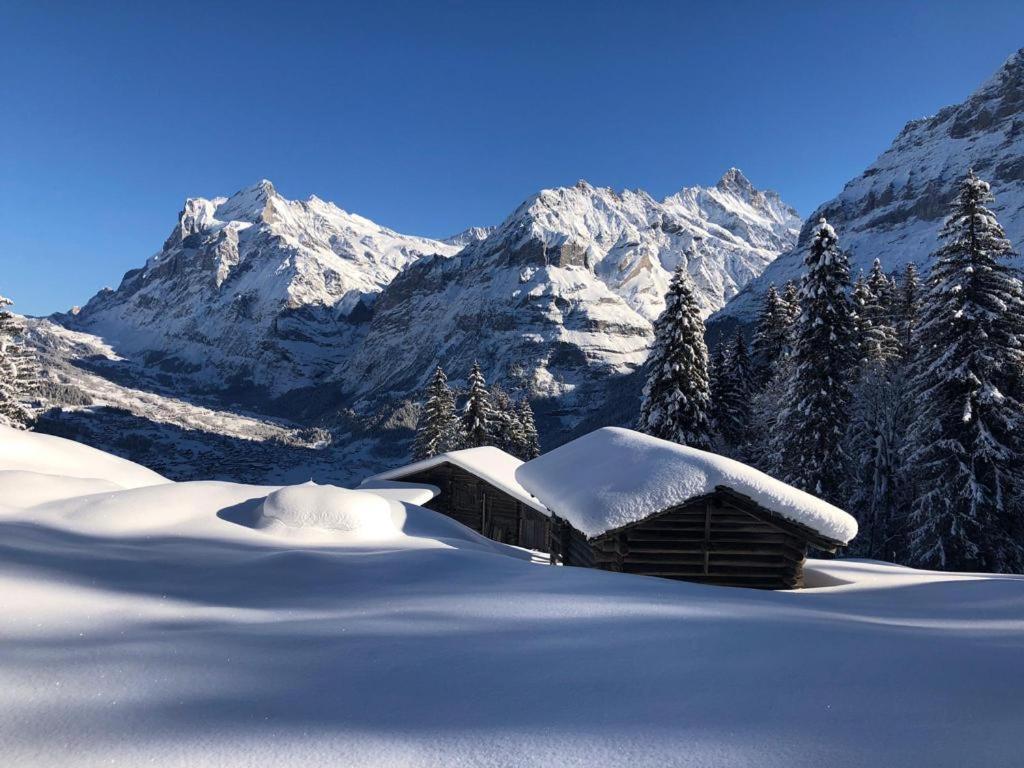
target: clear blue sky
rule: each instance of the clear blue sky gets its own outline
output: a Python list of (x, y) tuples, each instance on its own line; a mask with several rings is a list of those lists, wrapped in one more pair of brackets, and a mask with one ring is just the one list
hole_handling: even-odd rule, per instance
[(497, 223), (531, 192), (584, 178), (598, 185), (644, 188), (659, 198), (685, 185), (713, 183), (728, 166), (739, 166), (757, 185), (775, 188), (804, 215), (829, 198), (884, 150), (905, 122), (964, 98), (1024, 42), (1024, 3), (1013, 2), (688, 2), (322, 3), (65, 3), (0, 0), (0, 292), (13, 297), (22, 313), (48, 313), (82, 302), (154, 253), (171, 230), (184, 197), (225, 195), (266, 176), (289, 198), (314, 194), (404, 232), (442, 237), (469, 226)]

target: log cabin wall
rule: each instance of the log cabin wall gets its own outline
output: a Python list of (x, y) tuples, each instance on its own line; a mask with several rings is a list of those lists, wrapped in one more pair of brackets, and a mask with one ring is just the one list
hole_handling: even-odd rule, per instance
[(454, 519), (493, 540), (543, 552), (550, 552), (550, 518), (459, 466), (448, 463), (444, 463), (397, 479), (407, 482), (425, 483), (437, 486), (442, 493), (424, 505)]
[(608, 570), (721, 585), (774, 589), (793, 589), (803, 587), (803, 565), (806, 557), (807, 541), (793, 526), (781, 520), (772, 520), (769, 512), (744, 509), (728, 497), (715, 493), (669, 509), (632, 525), (605, 534), (590, 540), (596, 567)]

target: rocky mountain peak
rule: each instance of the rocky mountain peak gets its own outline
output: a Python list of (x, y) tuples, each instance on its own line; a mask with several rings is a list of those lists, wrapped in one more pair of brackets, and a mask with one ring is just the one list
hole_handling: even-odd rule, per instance
[(731, 319), (749, 323), (755, 315), (760, 298), (769, 283), (779, 285), (802, 274), (803, 254), (811, 239), (814, 223), (824, 216), (836, 230), (841, 246), (851, 254), (851, 268), (867, 270), (876, 257), (887, 271), (900, 270), (910, 261), (924, 271), (937, 244), (937, 235), (962, 178), (972, 168), (979, 177), (991, 183), (995, 201), (993, 208), (1018, 251), (1024, 246), (1024, 48), (1009, 57), (1002, 67), (961, 103), (942, 108), (931, 117), (909, 121), (889, 147), (864, 173), (847, 183), (839, 195), (818, 208), (803, 227), (797, 248), (780, 256), (725, 307), (713, 321)]

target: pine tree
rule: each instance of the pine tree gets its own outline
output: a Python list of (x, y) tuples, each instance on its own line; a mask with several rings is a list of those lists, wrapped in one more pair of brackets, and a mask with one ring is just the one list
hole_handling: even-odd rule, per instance
[(495, 416), (486, 382), (478, 362), (474, 362), (468, 380), (468, 393), (461, 420), (462, 447), (468, 448), (492, 445), (494, 441)]
[(753, 438), (751, 407), (754, 388), (752, 368), (742, 333), (738, 330), (724, 361), (723, 370), (719, 373), (718, 400), (713, 401), (716, 425), (723, 442), (723, 450), (726, 455), (739, 459), (745, 458), (749, 445)]
[(541, 453), (538, 433), (532, 408), (528, 400), (524, 397), (517, 403), (517, 415), (522, 429), (522, 440), (518, 457), (525, 461), (535, 458)]
[(793, 368), (787, 401), (789, 405), (781, 418), (782, 431), (786, 436), (783, 460), (785, 481), (836, 503), (841, 499), (844, 470), (847, 464), (843, 446), (848, 421), (851, 376), (857, 357), (853, 313), (847, 292), (850, 281), (847, 256), (840, 250), (835, 230), (821, 218), (805, 260), (806, 271), (800, 292), (800, 314), (796, 325), (793, 352)]
[(12, 305), (12, 301), (0, 295), (0, 423), (19, 429), (29, 429), (34, 421), (34, 416), (25, 404), (35, 389), (37, 368), (35, 357), (22, 342), (23, 327), (16, 317), (5, 308)]
[(413, 459), (418, 461), (452, 449), (457, 442), (456, 434), (455, 409), (454, 395), (448, 386), (446, 374), (438, 364), (425, 393), (425, 400), (418, 423), (413, 448)]
[(674, 273), (666, 296), (665, 309), (654, 324), (655, 339), (646, 366), (647, 377), (643, 393), (638, 429), (656, 437), (707, 450), (713, 447), (713, 439), (709, 416), (710, 402), (707, 349), (704, 338), (704, 326), (688, 275), (685, 258)]
[(781, 358), (787, 351), (791, 341), (792, 317), (791, 309), (779, 295), (774, 285), (770, 285), (764, 297), (758, 319), (752, 347), (752, 366), (756, 383), (765, 384), (771, 377)]
[(962, 570), (1017, 571), (1022, 568), (1022, 491), (1024, 487), (1022, 392), (1024, 385), (1024, 293), (1019, 275), (1008, 262), (1013, 250), (994, 214), (984, 205), (993, 200), (989, 186), (971, 172), (962, 183), (951, 215), (943, 227), (922, 304), (920, 322), (914, 334), (913, 391), (918, 409), (909, 439), (909, 475), (914, 491), (910, 515), (910, 561), (922, 567)]

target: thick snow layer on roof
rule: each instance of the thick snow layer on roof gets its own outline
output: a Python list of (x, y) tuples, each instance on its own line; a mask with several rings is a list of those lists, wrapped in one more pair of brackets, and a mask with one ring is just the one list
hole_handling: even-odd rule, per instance
[(726, 486), (782, 517), (807, 526), (825, 537), (845, 543), (857, 534), (857, 524), (853, 517), (836, 507), (739, 462), (622, 428), (606, 427), (583, 436), (521, 466), (516, 473), (517, 480), (558, 515), (588, 536), (595, 536), (645, 518), (688, 499), (710, 493), (718, 486)]
[(460, 467), (482, 479), (525, 504), (545, 514), (550, 514), (546, 506), (522, 486), (517, 478), (517, 470), (523, 465), (522, 461), (495, 447), (485, 446), (448, 452), (409, 465), (377, 474), (367, 479), (363, 484), (385, 480), (397, 480), (445, 463), (449, 463)]
[(23, 431), (0, 425), (0, 469), (23, 471), (74, 478), (104, 480), (123, 488), (134, 488), (170, 482), (158, 474), (140, 465), (73, 441), (58, 437), (27, 431)]
[(419, 505), (425, 504), (440, 494), (440, 489), (433, 485), (425, 483), (416, 483), (391, 480), (367, 479), (360, 484), (358, 490), (369, 491), (389, 500)]

